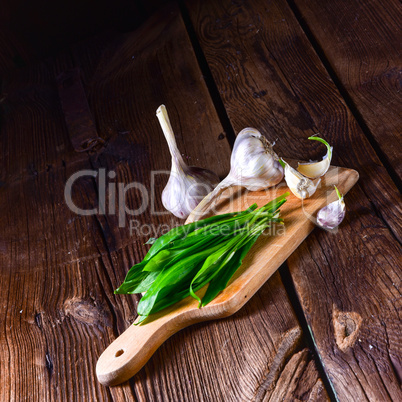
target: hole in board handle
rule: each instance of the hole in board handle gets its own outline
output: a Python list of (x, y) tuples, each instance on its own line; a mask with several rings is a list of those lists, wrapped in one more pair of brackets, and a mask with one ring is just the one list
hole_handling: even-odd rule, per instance
[(115, 357), (117, 357), (121, 356), (124, 352), (124, 350), (123, 349), (119, 349), (115, 354)]

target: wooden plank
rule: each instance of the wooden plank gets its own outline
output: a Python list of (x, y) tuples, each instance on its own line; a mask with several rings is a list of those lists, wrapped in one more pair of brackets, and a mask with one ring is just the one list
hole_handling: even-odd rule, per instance
[(402, 165), (400, 156), (402, 152), (400, 137), (402, 126), (400, 117), (402, 113), (400, 92), (401, 88), (400, 74), (402, 67), (401, 58), (402, 46), (400, 24), (402, 17), (402, 11), (400, 2), (396, 0), (390, 0), (385, 3), (378, 0), (368, 2), (356, 1), (346, 3), (339, 0), (328, 2), (295, 0), (295, 4), (300, 11), (302, 17), (319, 45), (322, 49), (332, 68), (353, 102), (360, 116), (374, 138), (384, 157), (401, 179), (402, 175)]
[[(24, 65), (29, 60), (31, 56), (28, 49), (21, 42), (11, 30), (6, 28), (2, 23), (1, 19), (0, 22), (1, 26), (0, 31), (0, 77), (2, 81), (13, 71)], [(5, 95), (3, 94), (0, 99)]]
[[(12, 23), (15, 5), (13, 5), (11, 1), (7, 2), (3, 2), (2, 4), (0, 16), (0, 84), (3, 80), (5, 81), (10, 73), (16, 69), (20, 68), (30, 61), (34, 59), (32, 52), (27, 43), (23, 41), (15, 30)], [(1, 99), (5, 95), (1, 93), (5, 86), (0, 87), (0, 88), (0, 105), (1, 103)]]
[[(64, 200), (64, 184), (72, 174), (84, 169), (105, 169), (116, 173), (115, 181), (127, 184), (136, 181), (150, 187), (150, 171), (170, 168), (170, 158), (154, 112), (161, 102), (167, 104), (180, 148), (192, 164), (211, 168), (221, 175), (227, 174), (230, 151), (197, 63), (182, 21), (176, 10), (167, 9), (149, 21), (137, 32), (111, 38), (106, 45), (104, 35), (100, 45), (92, 40), (90, 46), (80, 46), (14, 75), (7, 84), (0, 136), (1, 164), (0, 208), (8, 213), (0, 216), (0, 283), (7, 292), (0, 306), (1, 339), (0, 350), (2, 364), (0, 379), (0, 400), (31, 397), (40, 400), (60, 399), (125, 400), (156, 400), (165, 395), (172, 400), (250, 399), (257, 393), (270, 396), (285, 372), (286, 362), (299, 347), (302, 334), (279, 276), (275, 275), (246, 307), (232, 318), (184, 330), (167, 342), (130, 384), (108, 390), (96, 382), (94, 364), (101, 351), (135, 319), (136, 297), (114, 296), (113, 291), (122, 281), (128, 268), (144, 256), (144, 241), (158, 229), (180, 223), (169, 215), (153, 216), (149, 208), (140, 218), (140, 224), (152, 223), (151, 232), (132, 237), (128, 226), (119, 227), (118, 215), (79, 216), (70, 211)], [(90, 106), (99, 135), (108, 142), (102, 153), (90, 155), (74, 152), (57, 94), (56, 77), (62, 72), (78, 66), (82, 69)], [(320, 389), (319, 376), (309, 353), (304, 354), (300, 380), (292, 382), (295, 395), (310, 395)], [(74, 184), (73, 199), (78, 206), (89, 209), (100, 207), (96, 180), (88, 176)], [(156, 180), (156, 209), (161, 212), (160, 194), (166, 180), (166, 175)], [(130, 190), (127, 194), (127, 205), (132, 209), (141, 202), (141, 194)]]
[[(31, 57), (30, 60), (40, 60), (55, 54), (59, 49), (67, 47), (68, 45), (105, 30), (125, 31), (132, 30), (147, 18), (140, 0), (135, 0), (128, 2), (124, 0), (115, 0), (112, 8), (110, 0), (99, 0), (95, 9), (91, 3), (82, 2), (78, 0), (72, 0), (68, 6), (64, 4), (50, 5), (45, 2), (24, 0), (17, 3), (11, 0), (3, 0), (0, 21), (1, 30), (7, 32), (7, 37), (16, 39)], [(25, 57), (21, 60), (28, 61)], [(19, 49), (15, 46), (14, 50)]]
[[(38, 62), (57, 53), (60, 49), (65, 48), (78, 41), (93, 35), (102, 34), (106, 31), (112, 32), (125, 32), (133, 30), (137, 27), (148, 17), (152, 7), (145, 7), (140, 0), (115, 0), (112, 8), (110, 0), (99, 0), (95, 9), (91, 3), (73, 0), (67, 6), (63, 4), (51, 5), (42, 1), (36, 1), (22, 0), (18, 2), (11, 0), (3, 0), (1, 5), (0, 22), (0, 78), (7, 80), (8, 75), (14, 71), (31, 63)], [(156, 3), (153, 7), (161, 5)]]
[[(340, 400), (376, 400), (401, 399), (397, 376), (400, 367), (396, 356), (400, 356), (401, 346), (397, 331), (400, 276), (399, 256), (400, 216), (399, 193), (335, 87), (286, 3), (279, 1), (263, 2), (257, 0), (244, 2), (187, 2), (187, 9), (231, 122), (236, 133), (246, 126), (253, 126), (265, 133), (270, 140), (278, 139), (275, 148), (279, 154), (301, 160), (319, 155), (305, 138), (317, 131), (335, 147), (333, 163), (355, 168), (360, 174), (360, 181), (346, 198), (348, 211), (346, 220), (336, 236), (316, 230), (291, 257), (288, 262), (297, 293), (324, 367)], [(357, 313), (363, 322), (355, 333), (357, 342), (344, 351), (340, 350), (335, 338), (333, 316), (338, 317), (337, 328), (342, 327), (342, 312)]]
[[(10, 362), (2, 365), (0, 395), (0, 400), (16, 400), (24, 397), (45, 400), (80, 398), (104, 400), (113, 395), (117, 400), (130, 399), (133, 393), (128, 384), (120, 389), (110, 392), (92, 381), (97, 356), (115, 335), (117, 325), (108, 304), (121, 303), (117, 300), (110, 302), (105, 296), (105, 291), (112, 292), (110, 281), (103, 268), (96, 221), (74, 214), (64, 203), (64, 187), (66, 175), (89, 166), (87, 162), (39, 173), (33, 178), (25, 176), (23, 180), (6, 182), (1, 189), (0, 203), (2, 210), (8, 213), (1, 215), (0, 254), (0, 283), (6, 291), (0, 307), (1, 326), (0, 351), (2, 362)], [(82, 181), (75, 189), (75, 202), (93, 206), (93, 201), (96, 197), (94, 184)], [(115, 309), (122, 312), (134, 307), (130, 300)], [(23, 127), (29, 127), (29, 119), (25, 117)], [(30, 128), (37, 130), (42, 126), (33, 124)], [(34, 116), (37, 123), (41, 116), (37, 112)], [(120, 325), (125, 316), (119, 315)], [(133, 317), (126, 317), (127, 323)]]
[[(0, 282), (6, 291), (0, 309), (1, 333), (0, 337), (1, 361), (8, 363), (1, 366), (0, 384), (0, 400), (34, 399), (41, 400), (76, 399), (109, 400), (131, 400), (134, 394), (129, 384), (110, 392), (92, 381), (97, 356), (116, 334), (118, 323), (124, 328), (133, 317), (115, 317), (104, 294), (106, 289), (112, 290), (101, 259), (102, 245), (97, 222), (91, 217), (78, 216), (67, 207), (64, 197), (66, 179), (78, 170), (91, 168), (87, 155), (74, 153), (65, 125), (57, 93), (55, 77), (60, 71), (71, 67), (71, 57), (62, 57), (27, 68), (12, 76), (7, 83), (1, 127), (1, 169), (0, 203), (2, 212), (0, 235)], [(96, 183), (90, 179), (77, 182), (74, 188), (73, 197), (75, 204), (89, 208), (97, 207)], [(116, 307), (117, 311), (130, 310), (134, 305), (128, 300), (128, 306)]]
[[(286, 5), (279, 6), (275, 0), (265, 6), (258, 0), (229, 6), (225, 3), (201, 7), (198, 2), (191, 6), (189, 11), (213, 75), (230, 119), (236, 132), (247, 126), (255, 127), (272, 141), (276, 141), (276, 150), (293, 159), (306, 160), (320, 157), (317, 144), (305, 140), (310, 135), (318, 132), (335, 145), (333, 164), (358, 170), (361, 178), (359, 184), (370, 199), (377, 212), (390, 228), (394, 236), (401, 240), (400, 195), (336, 89), (312, 48), (308, 43), (292, 13)], [(270, 24), (264, 27), (262, 20)], [(239, 41), (244, 38), (244, 45)]]

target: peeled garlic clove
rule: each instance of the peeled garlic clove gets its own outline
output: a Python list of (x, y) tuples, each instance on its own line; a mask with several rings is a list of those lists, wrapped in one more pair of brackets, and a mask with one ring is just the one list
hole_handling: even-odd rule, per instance
[(335, 186), (334, 186), (339, 199), (331, 203), (319, 210), (317, 214), (317, 224), (325, 229), (329, 229), (331, 230), (337, 227), (343, 220), (345, 216), (346, 210), (344, 201), (343, 196)]
[(209, 170), (196, 167), (190, 167), (186, 165), (177, 147), (174, 135), (167, 112), (166, 107), (162, 105), (157, 109), (156, 113), (169, 147), (172, 158), (172, 166), (168, 182), (162, 193), (162, 203), (166, 209), (176, 216), (183, 219), (187, 217), (190, 213), (208, 193), (212, 191), (219, 181), (219, 177), (213, 172)]
[(321, 179), (320, 179), (315, 183), (311, 180), (305, 177), (293, 168), (286, 162), (282, 159), (285, 166), (285, 180), (289, 188), (295, 196), (301, 199), (307, 198), (313, 195), (317, 188), (320, 183)]
[(316, 140), (321, 142), (326, 145), (327, 149), (327, 154), (323, 157), (322, 161), (305, 163), (299, 163), (297, 169), (300, 173), (309, 178), (314, 179), (323, 176), (329, 169), (332, 157), (332, 148), (326, 141), (319, 137), (315, 136), (312, 136), (307, 139), (312, 140)]

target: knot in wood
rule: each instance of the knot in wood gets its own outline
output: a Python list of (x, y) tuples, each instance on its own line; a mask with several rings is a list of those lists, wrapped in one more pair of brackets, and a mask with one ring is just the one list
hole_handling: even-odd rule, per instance
[(357, 338), (362, 322), (362, 318), (358, 313), (354, 312), (345, 312), (339, 311), (334, 305), (333, 312), (333, 320), (335, 339), (338, 347), (341, 351), (346, 352), (348, 348), (353, 346)]
[(109, 321), (105, 312), (95, 301), (91, 300), (77, 298), (73, 298), (68, 300), (64, 304), (64, 312), (66, 316), (70, 316), (78, 321), (91, 326), (104, 326), (105, 324), (110, 327)]

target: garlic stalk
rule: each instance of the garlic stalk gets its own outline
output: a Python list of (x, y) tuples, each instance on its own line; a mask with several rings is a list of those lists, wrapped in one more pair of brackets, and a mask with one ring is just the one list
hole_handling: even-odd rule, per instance
[(338, 226), (343, 220), (345, 216), (346, 210), (344, 201), (343, 196), (339, 191), (334, 185), (338, 198), (339, 199), (331, 203), (319, 210), (317, 214), (317, 221), (318, 225), (326, 229), (332, 230)]
[(317, 188), (320, 183), (321, 179), (320, 179), (315, 183), (310, 179), (305, 177), (300, 173), (291, 167), (287, 162), (282, 159), (281, 161), (285, 164), (285, 180), (289, 188), (295, 196), (303, 200), (304, 199), (309, 197), (313, 195)]
[(231, 167), (228, 175), (208, 196), (204, 198), (195, 211), (190, 216), (187, 222), (199, 219), (209, 210), (214, 200), (225, 190), (233, 186), (239, 186), (244, 187), (250, 191), (256, 191), (276, 185), (282, 180), (284, 172), (282, 167), (278, 160), (278, 156), (273, 150), (273, 145), (257, 130), (253, 128), (245, 128), (237, 135), (232, 152), (230, 161)]
[(321, 142), (326, 145), (327, 149), (327, 153), (326, 154), (321, 161), (310, 162), (306, 163), (298, 163), (298, 167), (297, 170), (303, 175), (311, 179), (315, 179), (324, 175), (329, 169), (332, 156), (332, 148), (326, 141), (319, 137), (315, 136), (312, 136), (307, 139), (311, 140), (315, 140)]
[(162, 203), (166, 209), (179, 218), (186, 218), (191, 212), (207, 194), (211, 192), (219, 181), (219, 177), (213, 172), (209, 170), (196, 167), (190, 167), (186, 165), (178, 149), (165, 105), (161, 105), (156, 112), (161, 127), (167, 141), (172, 158), (172, 165), (169, 179), (167, 184), (162, 193)]

